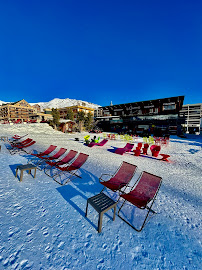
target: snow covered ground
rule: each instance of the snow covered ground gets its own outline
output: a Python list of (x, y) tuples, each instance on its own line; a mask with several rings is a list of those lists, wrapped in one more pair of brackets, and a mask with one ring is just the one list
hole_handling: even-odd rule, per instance
[[(76, 178), (66, 185), (62, 187), (41, 171), (37, 170), (36, 179), (24, 171), (23, 181), (19, 183), (19, 178), (15, 178), (15, 169), (18, 164), (26, 164), (30, 158), (27, 154), (10, 155), (3, 141), (1, 141), (0, 165), (0, 269), (49, 269), (53, 270), (62, 269), (153, 269), (201, 269), (201, 219), (202, 205), (201, 201), (202, 159), (202, 137), (192, 135), (185, 139), (172, 136), (168, 146), (163, 146), (161, 152), (170, 155), (170, 163), (143, 157), (136, 157), (129, 153), (121, 156), (108, 151), (114, 147), (123, 147), (126, 143), (122, 141), (109, 141), (104, 147), (90, 148), (84, 145), (82, 141), (85, 134), (64, 134), (54, 130), (46, 124), (34, 124), (26, 125), (20, 124), (18, 125), (0, 125), (0, 136), (23, 135), (27, 133), (37, 142), (32, 148), (38, 150), (44, 150), (51, 144), (89, 154), (89, 158), (81, 171), (82, 179)], [(140, 174), (144, 170), (162, 177), (163, 183), (152, 208), (159, 213), (153, 216), (140, 234), (134, 230), (116, 215), (116, 220), (112, 221), (113, 213), (111, 209), (103, 217), (102, 231), (99, 235), (97, 231), (98, 213), (89, 205), (88, 218), (85, 217), (86, 202), (88, 198), (100, 192), (102, 187), (98, 179), (102, 173), (114, 173), (123, 160), (138, 166), (133, 182)], [(125, 213), (135, 225), (141, 217), (136, 211), (127, 207)], [(74, 137), (79, 137), (81, 141), (75, 141)]]

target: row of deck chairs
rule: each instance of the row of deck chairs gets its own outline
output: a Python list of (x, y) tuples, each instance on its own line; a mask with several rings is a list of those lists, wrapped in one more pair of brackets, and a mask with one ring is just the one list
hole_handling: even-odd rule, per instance
[[(103, 173), (99, 179), (100, 182), (104, 187), (101, 192), (103, 192), (107, 188), (114, 192), (118, 191), (119, 195), (119, 199), (124, 199), (124, 200), (118, 212), (118, 216), (138, 232), (141, 231), (151, 216), (156, 212), (152, 210), (152, 206), (155, 200), (161, 185), (162, 179), (161, 177), (154, 175), (145, 171), (143, 171), (136, 182), (131, 186), (130, 185), (131, 180), (136, 172), (137, 166), (124, 161), (121, 165), (113, 175), (104, 174)], [(134, 206), (142, 210), (146, 210), (146, 215), (140, 228), (138, 228), (125, 219), (120, 213), (126, 202), (130, 203)], [(127, 194), (126, 191), (129, 187), (131, 189)], [(110, 178), (107, 180), (103, 180), (107, 176)], [(152, 215), (149, 214), (152, 213)]]
[[(73, 176), (80, 177), (77, 172), (86, 161), (88, 159), (89, 155), (72, 150), (69, 151), (67, 155), (61, 158), (65, 153), (68, 150), (64, 148), (60, 148), (56, 153), (51, 156), (50, 154), (55, 150), (57, 146), (51, 145), (43, 152), (36, 153), (36, 150), (26, 151), (27, 148), (32, 145), (36, 142), (29, 138), (23, 141), (19, 142), (22, 137), (16, 135), (11, 138), (10, 143), (10, 147), (7, 148), (11, 154), (19, 153), (19, 151), (23, 151), (32, 157), (29, 162), (36, 166), (40, 170), (44, 169), (44, 171), (48, 176), (52, 177), (54, 181), (55, 181), (61, 185), (65, 185)], [(70, 173), (67, 178), (62, 177), (65, 173)]]
[[(70, 150), (66, 156), (60, 159), (60, 157), (68, 150), (64, 148), (60, 148), (55, 154), (51, 156), (50, 154), (56, 149), (56, 146), (52, 145), (50, 145), (45, 151), (38, 153), (34, 153), (34, 149), (33, 151), (29, 153), (31, 155), (35, 157), (29, 161), (34, 164), (40, 170), (44, 170), (45, 174), (51, 177), (55, 181), (61, 185), (64, 185), (71, 180), (72, 177), (77, 177), (82, 178), (78, 174), (77, 172), (86, 161), (88, 159), (89, 155), (72, 150)], [(69, 173), (68, 177), (63, 177), (65, 173)]]

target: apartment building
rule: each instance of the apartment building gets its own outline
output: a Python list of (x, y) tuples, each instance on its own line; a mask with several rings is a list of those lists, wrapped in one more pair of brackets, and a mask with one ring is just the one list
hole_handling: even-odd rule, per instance
[(163, 131), (165, 130), (171, 134), (176, 134), (180, 132), (181, 123), (182, 124), (184, 119), (179, 118), (179, 112), (182, 108), (184, 96), (178, 96), (176, 97), (172, 97), (160, 99), (144, 101), (140, 102), (136, 102), (121, 104), (99, 107), (94, 113), (95, 120), (99, 121), (97, 125), (104, 131), (127, 132), (138, 134), (145, 133), (146, 130), (151, 133), (158, 129)]
[(9, 121), (13, 122), (22, 120), (20, 121), (24, 122), (27, 121), (30, 119), (30, 115), (36, 114), (37, 112), (37, 108), (35, 108), (28, 103), (28, 102), (23, 99), (22, 100), (12, 103), (2, 104), (4, 105), (0, 106), (0, 121)]
[(180, 112), (180, 117), (181, 117), (185, 119), (185, 123), (181, 126), (183, 126), (186, 133), (195, 134), (200, 135), (198, 134), (202, 133), (202, 103), (197, 103), (199, 104), (190, 104), (184, 105), (183, 104), (182, 109)]
[(74, 117), (74, 121), (75, 121), (77, 120), (77, 116), (78, 112), (82, 111), (87, 115), (89, 113), (91, 113), (94, 117), (94, 108), (86, 107), (85, 106), (75, 105), (76, 106), (71, 106), (63, 108), (59, 108), (58, 110), (60, 114), (60, 118), (65, 119), (66, 119), (67, 111), (69, 109), (71, 109), (73, 112)]

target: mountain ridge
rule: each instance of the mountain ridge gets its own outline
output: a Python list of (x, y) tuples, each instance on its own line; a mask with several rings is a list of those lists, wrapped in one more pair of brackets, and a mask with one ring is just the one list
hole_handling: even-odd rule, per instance
[[(90, 102), (79, 100), (66, 98), (66, 99), (55, 98), (47, 102), (42, 102), (28, 103), (32, 106), (36, 104), (37, 104), (41, 107), (41, 111), (42, 110), (46, 108), (60, 108), (72, 106), (76, 106), (76, 105), (93, 108), (95, 109), (99, 107), (100, 105), (95, 104)], [(8, 102), (0, 101), (0, 105), (8, 103), (12, 103), (10, 102)]]

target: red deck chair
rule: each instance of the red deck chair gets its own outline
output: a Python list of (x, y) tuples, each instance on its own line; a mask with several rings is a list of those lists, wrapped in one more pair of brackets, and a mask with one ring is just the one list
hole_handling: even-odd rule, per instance
[[(89, 155), (82, 153), (80, 153), (76, 159), (69, 165), (64, 167), (62, 167), (59, 165), (54, 166), (59, 170), (61, 171), (53, 176), (54, 181), (55, 181), (61, 185), (65, 185), (68, 181), (69, 182), (71, 177), (75, 176), (80, 178), (82, 177), (75, 173), (77, 173), (77, 172), (86, 161), (88, 159)], [(66, 172), (70, 174), (70, 175), (66, 181), (64, 182), (63, 183), (55, 179), (57, 178)]]
[(22, 137), (16, 134), (13, 136), (12, 135), (12, 139), (17, 140), (21, 138)]
[(28, 138), (20, 142), (16, 141), (18, 142), (14, 141), (16, 142), (10, 142), (11, 146), (14, 147), (17, 145), (24, 145), (32, 141), (32, 139), (30, 138)]
[[(118, 212), (118, 216), (138, 232), (142, 230), (145, 225), (150, 212), (155, 213), (152, 209), (152, 206), (154, 202), (161, 185), (162, 179), (161, 177), (151, 174), (147, 172), (143, 171), (141, 175), (134, 185), (133, 186), (131, 190), (128, 194), (123, 194), (119, 196), (124, 199), (125, 199)], [(139, 208), (140, 209), (145, 209), (147, 212), (146, 216), (141, 227), (137, 228), (132, 225), (125, 219), (120, 215), (120, 212), (126, 201), (130, 202), (133, 205)]]
[(52, 156), (38, 156), (39, 160), (40, 159), (38, 163), (37, 162), (36, 166), (40, 165), (45, 162), (48, 161), (56, 160), (60, 158), (60, 157), (68, 150), (64, 148), (60, 148), (59, 151)]
[(119, 168), (117, 170), (114, 174), (115, 175), (111, 175), (111, 178), (108, 180), (107, 181), (102, 178), (104, 175), (108, 175), (109, 176), (111, 174), (102, 174), (99, 180), (102, 185), (104, 185), (104, 187), (101, 192), (103, 192), (105, 188), (108, 188), (112, 190), (113, 191), (117, 191), (124, 187), (125, 189), (128, 185), (128, 184), (136, 172), (137, 166), (123, 161)]
[(51, 169), (51, 168), (56, 166), (57, 165), (62, 165), (67, 164), (75, 158), (75, 157), (78, 153), (77, 151), (71, 150), (70, 150), (68, 154), (62, 159), (58, 161), (51, 161), (47, 160), (49, 161), (45, 160), (45, 161), (48, 166), (44, 168), (44, 172), (49, 176), (51, 175), (46, 172)]
[(128, 142), (124, 148), (117, 148), (115, 151), (116, 154), (118, 154), (122, 155), (126, 152), (130, 152), (134, 146), (134, 144), (129, 143)]
[(18, 146), (23, 146), (30, 143), (32, 140), (31, 138), (27, 138), (27, 139), (21, 142), (14, 142), (16, 143), (10, 142), (10, 146), (7, 147), (7, 148), (10, 152), (10, 153), (18, 148)]
[(100, 143), (90, 142), (92, 143), (88, 144), (88, 147), (98, 146), (102, 146), (106, 144), (108, 141), (107, 139), (103, 139)]
[(22, 136), (16, 135), (15, 135), (9, 140), (15, 141), (19, 140), (28, 135), (29, 134), (26, 134)]
[(32, 141), (25, 145), (18, 145), (13, 149), (9, 151), (11, 152), (9, 153), (14, 154), (18, 152), (23, 151), (27, 153), (28, 155), (28, 152), (24, 149), (31, 146), (37, 142), (35, 141), (32, 140)]
[(51, 145), (43, 152), (35, 154), (31, 152), (28, 154), (30, 154), (36, 157), (41, 158), (39, 157), (48, 155), (55, 150), (57, 146)]
[(78, 153), (77, 151), (71, 150), (70, 150), (68, 154), (62, 159), (58, 161), (52, 162), (48, 160), (47, 162), (47, 160), (45, 161), (48, 165), (53, 166), (58, 165), (62, 165), (70, 162)]
[(50, 161), (55, 160), (61, 157), (61, 156), (68, 150), (64, 148), (60, 148), (59, 151), (52, 156), (40, 156), (39, 158), (43, 160), (44, 161)]

